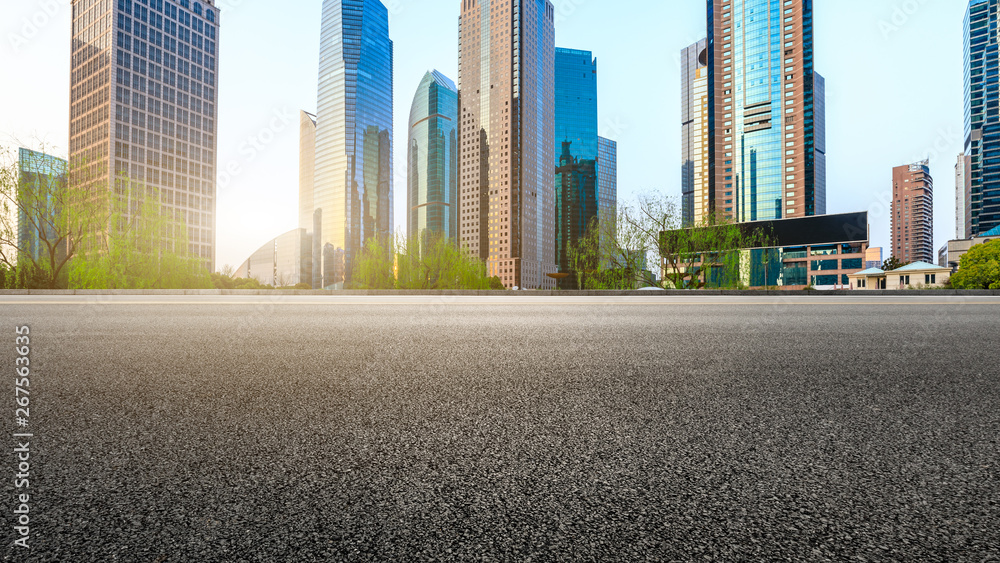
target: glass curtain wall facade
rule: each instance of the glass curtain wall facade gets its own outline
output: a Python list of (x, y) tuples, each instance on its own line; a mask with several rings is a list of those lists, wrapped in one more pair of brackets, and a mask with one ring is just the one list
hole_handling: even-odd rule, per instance
[(714, 211), (742, 222), (811, 216), (825, 213), (825, 124), (822, 117), (824, 80), (814, 71), (812, 0), (708, 0), (709, 134), (709, 199)]
[(704, 224), (709, 206), (708, 174), (708, 42), (706, 38), (681, 51), (682, 127), (682, 222), (685, 227)]
[(464, 246), (487, 263), (488, 274), (500, 277), (506, 287), (554, 289), (555, 281), (546, 275), (555, 272), (554, 131), (554, 28), (555, 8), (550, 0), (462, 0), (459, 27), (459, 66), (461, 141), (460, 234)]
[[(68, 182), (68, 162), (63, 159), (43, 153), (20, 147), (18, 161), (18, 186), (33, 186), (32, 192), (38, 194), (66, 190)], [(38, 212), (33, 214), (50, 214), (50, 217), (27, 217), (23, 208), (17, 208), (17, 237), (18, 249), (27, 252), (37, 261), (43, 255), (39, 232), (43, 231), (49, 241), (54, 241), (58, 235), (53, 228), (45, 228), (59, 217), (63, 210), (54, 202), (38, 202), (29, 204)], [(46, 185), (55, 185), (51, 189), (41, 187)], [(59, 252), (64, 252), (66, 246), (62, 245)]]
[[(598, 215), (598, 115), (597, 60), (590, 51), (556, 48), (555, 53), (555, 154), (560, 155), (555, 162), (556, 260), (561, 272), (570, 273), (567, 252), (586, 232)], [(565, 288), (576, 288), (575, 280), (566, 278), (558, 284)]]
[(958, 156), (955, 169), (956, 187), (956, 240), (964, 240), (972, 238), (971, 181), (971, 156), (962, 154)]
[(392, 176), (393, 44), (389, 37), (388, 10), (379, 0), (323, 0), (313, 203), (313, 233), (316, 252), (314, 277), (317, 288), (340, 289), (350, 285), (354, 260), (369, 239), (392, 236), (393, 227)]
[(598, 160), (597, 164), (598, 172), (597, 196), (598, 200), (598, 220), (603, 225), (611, 225), (607, 228), (602, 228), (601, 235), (601, 242), (602, 248), (607, 248), (610, 243), (607, 239), (615, 230), (617, 222), (617, 142), (603, 137), (598, 137)]
[(965, 152), (971, 159), (971, 236), (978, 236), (1000, 225), (1000, 106), (1000, 77), (1000, 52), (998, 48), (998, 12), (1000, 0), (971, 0), (964, 21)]
[(412, 104), (409, 121), (408, 158), (408, 237), (412, 240), (420, 240), (422, 246), (429, 242), (430, 234), (457, 242), (458, 234), (458, 93), (454, 82), (436, 70), (426, 74), (419, 85)]
[(137, 198), (153, 193), (167, 212), (187, 224), (189, 251), (202, 259), (207, 269), (214, 269), (216, 246), (216, 124), (219, 12), (212, 0), (73, 0), (70, 115), (70, 187), (89, 191), (108, 190), (121, 197), (128, 193)]
[(560, 272), (572, 274), (569, 278), (564, 279), (558, 284), (565, 289), (577, 288), (576, 279), (569, 262), (569, 250), (585, 235), (593, 220), (598, 217), (597, 178), (597, 160), (576, 158), (572, 153), (572, 141), (563, 141), (560, 160), (555, 172), (556, 220), (556, 258)]
[(274, 287), (292, 287), (302, 283), (311, 284), (312, 272), (312, 244), (311, 237), (305, 229), (296, 229), (268, 242), (255, 252), (235, 271), (234, 278), (252, 278), (264, 285), (270, 285)]

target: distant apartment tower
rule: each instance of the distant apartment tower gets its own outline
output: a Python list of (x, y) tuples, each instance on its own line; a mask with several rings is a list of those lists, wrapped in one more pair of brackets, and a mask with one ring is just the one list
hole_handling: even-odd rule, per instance
[(392, 151), (393, 121), (393, 44), (389, 37), (388, 10), (379, 0), (323, 0), (313, 200), (315, 227), (311, 228), (317, 253), (314, 259), (314, 288), (342, 289), (350, 283), (354, 262), (367, 240), (390, 237), (393, 230)]
[(703, 39), (681, 51), (682, 129), (682, 219), (684, 227), (704, 224), (710, 205), (709, 197), (708, 102), (708, 39)]
[(408, 154), (408, 181), (407, 202), (409, 239), (428, 243), (431, 235), (458, 243), (458, 171), (459, 155), (458, 92), (454, 82), (438, 71), (426, 73), (415, 93), (409, 118)]
[(956, 188), (956, 240), (964, 240), (972, 238), (972, 207), (971, 156), (959, 155), (955, 168)]
[(1000, 115), (995, 111), (1000, 99), (996, 76), (1000, 68), (1000, 54), (997, 37), (999, 21), (1000, 0), (970, 0), (964, 22), (965, 140), (965, 154), (969, 156), (971, 173), (970, 185), (971, 236), (978, 236), (1000, 225), (1000, 159), (991, 156), (1000, 151)]
[(933, 235), (933, 182), (929, 169), (929, 162), (925, 160), (917, 163), (895, 167), (892, 174), (893, 192), (891, 211), (892, 256), (905, 263), (916, 262), (935, 263), (935, 254)]
[(500, 277), (506, 287), (553, 289), (556, 281), (546, 276), (555, 272), (554, 147), (554, 6), (550, 0), (462, 0), (459, 27), (459, 69), (461, 137), (460, 234), (464, 246), (487, 263), (488, 274)]
[(617, 221), (617, 142), (604, 137), (598, 136), (598, 220), (603, 225), (601, 233), (602, 237), (602, 245), (608, 242), (606, 238), (615, 232)]
[(188, 229), (189, 250), (202, 259), (206, 267), (213, 270), (216, 252), (216, 132), (219, 11), (212, 0), (119, 0), (113, 1), (73, 0), (70, 112), (70, 188), (121, 195), (155, 194), (165, 211), (183, 220)]
[(732, 217), (741, 222), (822, 215), (826, 213), (825, 142), (825, 81), (814, 70), (812, 0), (708, 0), (709, 206), (721, 215)]

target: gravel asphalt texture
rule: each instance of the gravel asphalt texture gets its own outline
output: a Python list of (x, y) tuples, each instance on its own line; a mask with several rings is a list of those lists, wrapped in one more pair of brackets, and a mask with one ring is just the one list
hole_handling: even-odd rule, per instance
[(14, 326), (28, 324), (32, 331), (31, 550), (12, 547), (13, 456), (6, 462), (4, 561), (58, 562), (563, 561), (1000, 561), (1000, 303), (938, 302), (932, 298), (888, 304), (846, 299), (834, 304), (773, 300), (654, 304), (650, 300), (578, 301), (371, 300), (337, 304), (264, 298), (128, 304), (93, 298), (70, 304), (0, 304), (0, 365), (13, 365)]

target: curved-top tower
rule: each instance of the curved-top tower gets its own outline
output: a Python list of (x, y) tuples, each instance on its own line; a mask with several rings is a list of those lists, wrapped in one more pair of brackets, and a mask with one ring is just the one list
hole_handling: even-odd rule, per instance
[(437, 71), (427, 72), (417, 89), (410, 112), (408, 146), (408, 188), (407, 195), (408, 219), (408, 235), (412, 241), (419, 237), (422, 241), (430, 233), (458, 241), (458, 92), (453, 81)]

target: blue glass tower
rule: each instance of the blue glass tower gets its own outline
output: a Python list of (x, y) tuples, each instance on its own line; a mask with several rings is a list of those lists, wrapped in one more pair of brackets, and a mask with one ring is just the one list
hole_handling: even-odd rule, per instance
[(572, 142), (572, 153), (575, 158), (586, 160), (596, 160), (598, 149), (598, 106), (597, 83), (597, 61), (590, 51), (556, 48), (555, 53), (555, 155), (562, 155), (563, 151), (562, 142)]
[(999, 0), (971, 0), (964, 21), (965, 150), (965, 154), (971, 157), (971, 226), (972, 236), (978, 236), (1000, 225), (1000, 106), (1000, 79), (997, 74), (1000, 63), (997, 40)]
[(812, 0), (708, 0), (709, 192), (711, 211), (742, 222), (811, 216), (826, 213), (825, 163), (824, 80), (814, 70)]
[(341, 289), (350, 284), (353, 262), (365, 243), (372, 238), (390, 236), (393, 228), (392, 179), (393, 44), (389, 37), (388, 12), (380, 0), (324, 0), (321, 33), (314, 186), (314, 245), (318, 248), (313, 265), (322, 273), (320, 287)]
[[(584, 235), (598, 214), (598, 122), (597, 61), (589, 51), (555, 48), (555, 154), (559, 156), (555, 163), (556, 225), (556, 261), (562, 272), (569, 274), (568, 251)], [(575, 287), (575, 281), (569, 278), (560, 283), (564, 287)]]
[(458, 93), (455, 83), (437, 71), (426, 73), (417, 90), (412, 104), (409, 122), (408, 157), (408, 235), (412, 241), (419, 237), (423, 242), (431, 233), (457, 242), (458, 232), (458, 162), (459, 156), (458, 133)]

